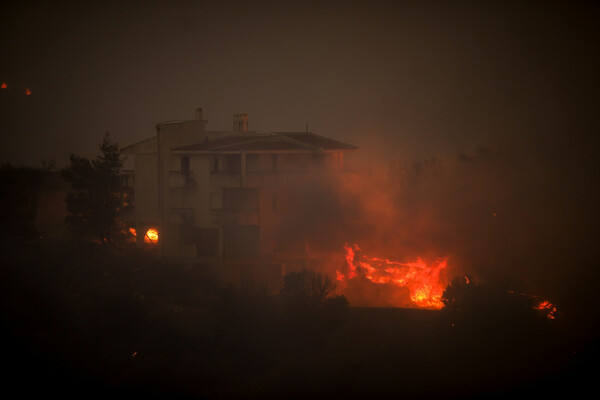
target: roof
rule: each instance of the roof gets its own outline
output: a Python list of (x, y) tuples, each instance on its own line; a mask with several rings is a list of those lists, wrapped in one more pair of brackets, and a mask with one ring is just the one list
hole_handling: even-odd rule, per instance
[(214, 138), (200, 143), (177, 147), (172, 150), (177, 151), (262, 151), (295, 150), (313, 151), (320, 150), (350, 150), (357, 149), (357, 147), (346, 143), (322, 136), (306, 132), (293, 132), (285, 133), (279, 132), (269, 134), (243, 133)]
[(132, 144), (121, 148), (120, 151), (123, 154), (136, 154), (141, 153), (152, 154), (156, 153), (156, 148), (157, 140), (156, 135), (152, 137), (148, 138)]

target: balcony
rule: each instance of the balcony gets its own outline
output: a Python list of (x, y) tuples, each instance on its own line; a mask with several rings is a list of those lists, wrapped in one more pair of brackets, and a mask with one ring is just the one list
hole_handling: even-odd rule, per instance
[(120, 179), (121, 187), (128, 188), (134, 188), (135, 182), (135, 171), (133, 170), (121, 170), (120, 173)]
[(242, 180), (240, 175), (225, 174), (219, 173), (215, 173), (210, 176), (210, 185), (214, 187), (241, 187)]
[(170, 209), (169, 222), (175, 224), (193, 224), (194, 217), (193, 208), (176, 208), (174, 207)]
[(213, 223), (219, 225), (259, 225), (259, 213), (257, 209), (219, 209), (211, 211), (211, 218)]
[(281, 171), (277, 172), (249, 172), (245, 175), (219, 174), (214, 174), (210, 176), (210, 184), (214, 187), (240, 187), (255, 188), (276, 186), (290, 181), (301, 182), (305, 180), (310, 176), (307, 171)]
[(169, 186), (173, 188), (181, 188), (188, 187), (194, 184), (193, 175), (193, 171), (170, 171), (168, 180)]

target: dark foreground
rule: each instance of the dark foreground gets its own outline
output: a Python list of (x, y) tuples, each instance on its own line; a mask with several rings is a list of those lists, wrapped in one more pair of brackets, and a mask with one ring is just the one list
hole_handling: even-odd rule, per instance
[(532, 395), (538, 397), (566, 391), (569, 397), (585, 392), (596, 379), (598, 353), (593, 333), (585, 331), (568, 315), (553, 321), (491, 314), (474, 318), (442, 311), (399, 309), (351, 308), (344, 315), (296, 315), (282, 308), (277, 298), (255, 288), (236, 288), (222, 285), (200, 268), (190, 269), (127, 251), (109, 251), (95, 246), (57, 243), (51, 245), (39, 243), (6, 247), (0, 276), (3, 348), (3, 392), (14, 390), (21, 396), (43, 395), (76, 398), (126, 396), (130, 397), (242, 399), (261, 398), (451, 398)]

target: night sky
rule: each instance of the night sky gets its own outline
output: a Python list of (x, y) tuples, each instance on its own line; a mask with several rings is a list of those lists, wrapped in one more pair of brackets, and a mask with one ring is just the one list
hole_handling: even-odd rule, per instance
[(127, 1), (46, 2), (10, 1), (2, 6), (0, 80), (8, 86), (2, 92), (0, 161), (18, 165), (38, 166), (42, 160), (55, 160), (58, 166), (66, 164), (70, 153), (93, 157), (107, 129), (121, 147), (154, 135), (157, 121), (193, 119), (195, 107), (202, 107), (210, 130), (231, 130), (233, 113), (248, 112), (251, 131), (305, 131), (307, 122), (311, 131), (352, 143), (386, 157), (426, 157), (436, 154), (456, 154), (482, 144), (493, 146), (547, 142), (576, 152), (589, 150), (597, 143), (599, 74), (598, 27), (599, 7), (593, 2), (537, 2), (339, 1), (335, 2)]

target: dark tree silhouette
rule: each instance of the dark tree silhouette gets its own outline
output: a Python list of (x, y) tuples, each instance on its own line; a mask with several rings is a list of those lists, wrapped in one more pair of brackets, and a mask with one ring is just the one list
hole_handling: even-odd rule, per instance
[(445, 289), (442, 296), (442, 301), (446, 310), (453, 311), (468, 311), (482, 304), (483, 294), (479, 285), (473, 283), (472, 277), (468, 276), (455, 277), (449, 285)]
[(281, 293), (290, 306), (308, 309), (315, 309), (323, 306), (327, 298), (332, 295), (335, 288), (335, 283), (327, 276), (320, 274), (313, 270), (305, 269), (299, 272), (293, 272), (284, 276), (283, 287)]
[(336, 286), (329, 276), (321, 274), (313, 270), (305, 269), (299, 272), (293, 272), (284, 276), (283, 287), (280, 294), (289, 317), (295, 321), (294, 325), (298, 324), (303, 328), (311, 330), (324, 331), (335, 329), (339, 327), (346, 317), (349, 304), (344, 295), (333, 294)]
[(94, 239), (104, 243), (110, 243), (123, 236), (121, 223), (118, 219), (119, 209), (121, 205), (120, 182), (119, 173), (122, 166), (118, 144), (112, 141), (107, 131), (100, 146), (101, 153), (96, 160), (91, 160), (72, 154), (70, 158), (70, 166), (62, 170), (62, 175), (72, 187), (65, 199), (69, 215), (64, 220), (71, 228), (75, 236), (79, 238)]

